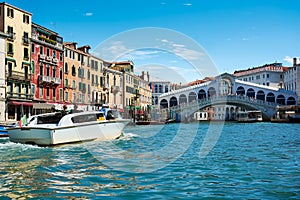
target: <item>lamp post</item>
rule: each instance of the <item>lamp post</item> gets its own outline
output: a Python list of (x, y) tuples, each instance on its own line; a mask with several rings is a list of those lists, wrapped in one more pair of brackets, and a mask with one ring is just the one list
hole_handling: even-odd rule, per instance
[(133, 103), (134, 107), (133, 114), (133, 121), (135, 124), (135, 119), (136, 121), (135, 117), (136, 118), (135, 112), (136, 110), (136, 106), (137, 100), (139, 97), (140, 96), (139, 91), (138, 89), (135, 89), (135, 94)]

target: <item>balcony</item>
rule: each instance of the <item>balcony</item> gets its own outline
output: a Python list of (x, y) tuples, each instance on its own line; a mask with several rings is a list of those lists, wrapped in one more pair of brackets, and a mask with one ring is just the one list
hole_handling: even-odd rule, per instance
[(58, 63), (58, 59), (56, 58), (54, 58), (53, 57), (52, 62), (57, 64)]
[(24, 37), (23, 35), (23, 44), (27, 46), (28, 46), (30, 42), (28, 37)]
[(33, 94), (15, 93), (17, 92), (7, 92), (7, 98), (10, 99), (20, 99), (33, 100)]
[(39, 83), (42, 84), (47, 84), (56, 85), (60, 85), (61, 83), (61, 79), (59, 78), (47, 76), (44, 76), (40, 75), (39, 78)]
[(46, 56), (42, 54), (39, 54), (39, 60), (45, 60)]
[(28, 74), (23, 73), (25, 72), (13, 71), (8, 71), (7, 70), (6, 75), (7, 80), (12, 80), (24, 82), (30, 82), (30, 75)]
[(52, 58), (50, 56), (46, 56), (46, 61), (52, 62)]
[(7, 32), (8, 36), (8, 38), (7, 39), (11, 41), (14, 41), (16, 38), (16, 33), (12, 32)]

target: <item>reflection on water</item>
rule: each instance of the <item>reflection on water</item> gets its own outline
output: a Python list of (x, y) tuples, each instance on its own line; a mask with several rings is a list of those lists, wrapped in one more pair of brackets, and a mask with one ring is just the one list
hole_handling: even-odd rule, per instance
[[(2, 197), (14, 199), (41, 198), (70, 198), (93, 199), (105, 196), (113, 196), (123, 199), (139, 199), (193, 198), (224, 198), (277, 199), (300, 198), (300, 153), (299, 149), (300, 139), (299, 133), (300, 125), (263, 123), (255, 124), (241, 124), (229, 123), (224, 125), (223, 131), (215, 146), (206, 157), (200, 158), (199, 153), (209, 125), (204, 123), (199, 126), (192, 124), (185, 124), (180, 128), (185, 132), (175, 140), (177, 124), (162, 126), (128, 127), (123, 137), (119, 140), (104, 142), (99, 141), (87, 143), (66, 145), (54, 147), (39, 147), (12, 143), (5, 139), (0, 139), (0, 153), (1, 157), (0, 172), (0, 193)], [(184, 153), (177, 160), (172, 160), (172, 152), (165, 152), (170, 158), (158, 155), (153, 156), (150, 152), (161, 150), (172, 142)], [(133, 171), (139, 167), (131, 160), (140, 161), (140, 169), (147, 163), (155, 167), (163, 162), (167, 166), (149, 173), (145, 173), (141, 170)], [(188, 149), (183, 150), (181, 144), (189, 135), (189, 130), (198, 127), (198, 132)], [(106, 163), (113, 163), (117, 166), (127, 167), (129, 170), (119, 170)], [(116, 152), (116, 148), (123, 151), (121, 155)], [(135, 155), (142, 156), (134, 159)]]

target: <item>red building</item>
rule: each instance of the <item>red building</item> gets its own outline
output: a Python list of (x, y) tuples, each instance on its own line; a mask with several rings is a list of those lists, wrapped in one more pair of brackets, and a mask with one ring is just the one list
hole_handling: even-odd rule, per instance
[(52, 31), (46, 28), (32, 22), (31, 52), (31, 88), (33, 96), (33, 100), (36, 102), (59, 103), (63, 102), (63, 42), (63, 38), (58, 35), (58, 33)]

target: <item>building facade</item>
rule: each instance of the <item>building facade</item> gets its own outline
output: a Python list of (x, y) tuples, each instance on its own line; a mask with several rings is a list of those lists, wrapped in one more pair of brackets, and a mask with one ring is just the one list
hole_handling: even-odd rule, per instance
[(25, 114), (30, 115), (32, 108), (32, 101), (33, 97), (30, 91), (30, 80), (31, 76), (30, 67), (30, 47), (31, 25), (31, 13), (25, 11), (13, 6), (6, 3), (0, 3), (0, 31), (8, 34), (6, 41), (6, 65), (5, 69), (6, 73), (7, 95), (7, 111), (5, 119), (13, 121), (18, 120)]
[(31, 50), (31, 91), (33, 95), (33, 100), (36, 102), (61, 103), (63, 102), (63, 63), (63, 39), (56, 33), (46, 28), (32, 22)]
[(6, 114), (5, 116), (6, 110), (6, 81), (5, 66), (6, 48), (6, 42), (7, 34), (5, 34), (2, 32), (0, 32), (0, 122), (2, 122), (6, 120)]
[(268, 64), (261, 66), (245, 70), (241, 70), (235, 71), (233, 75), (238, 79), (242, 81), (250, 82), (255, 83), (260, 85), (264, 85), (277, 88), (283, 88), (284, 86), (284, 74), (288, 69), (288, 67), (286, 67), (282, 66), (282, 63), (271, 63), (273, 64)]
[(296, 61), (299, 59), (295, 58), (293, 60), (293, 67), (290, 67), (284, 74), (284, 87), (287, 91), (288, 90), (292, 91), (296, 93), (298, 97), (298, 104), (300, 104), (299, 96), (300, 94), (300, 64)]

